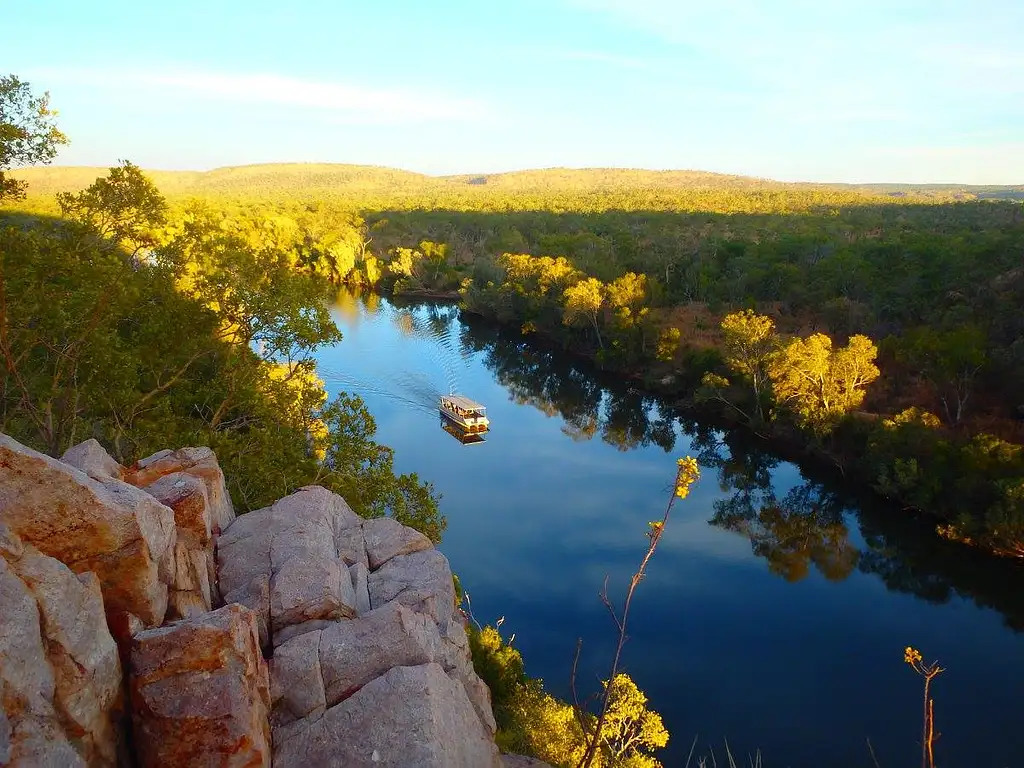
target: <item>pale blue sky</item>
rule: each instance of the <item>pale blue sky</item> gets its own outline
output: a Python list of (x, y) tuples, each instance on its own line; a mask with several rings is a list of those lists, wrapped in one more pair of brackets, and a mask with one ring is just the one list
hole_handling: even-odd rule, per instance
[(787, 180), (1024, 183), (1024, 0), (538, 0), (370, 0), (363, 2), (228, 0), (37, 0), (4, 5), (1, 67), (48, 91), (72, 142), (56, 162), (107, 166), (124, 157), (146, 167), (202, 169), (255, 162), (302, 161), (385, 165), (429, 173), (487, 172), (549, 166), (679, 168), (739, 173)]

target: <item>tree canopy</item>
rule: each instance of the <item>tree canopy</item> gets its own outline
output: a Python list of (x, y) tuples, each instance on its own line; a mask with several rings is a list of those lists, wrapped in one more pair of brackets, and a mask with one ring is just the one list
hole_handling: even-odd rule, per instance
[(48, 92), (36, 97), (32, 93), (30, 84), (13, 75), (0, 76), (0, 201), (23, 198), (28, 185), (26, 181), (11, 177), (8, 172), (12, 167), (49, 163), (55, 158), (59, 147), (68, 143), (68, 138), (55, 126), (56, 113), (50, 109)]

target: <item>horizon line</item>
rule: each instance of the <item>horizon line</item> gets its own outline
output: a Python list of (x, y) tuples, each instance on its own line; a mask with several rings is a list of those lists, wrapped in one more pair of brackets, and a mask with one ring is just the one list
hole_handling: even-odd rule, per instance
[[(394, 166), (368, 163), (305, 161), (268, 161), (209, 167), (204, 169), (192, 168), (155, 168), (139, 166), (144, 172), (171, 173), (195, 173), (202, 174), (235, 169), (274, 166), (326, 166), (373, 169), (395, 171), (431, 179), (443, 180), (461, 177), (480, 177), (503, 176), (523, 173), (553, 171), (636, 171), (659, 174), (682, 173), (701, 174), (762, 182), (811, 186), (889, 186), (912, 187), (977, 187), (1024, 188), (1024, 180), (1018, 183), (937, 181), (919, 182), (889, 181), (828, 181), (788, 180), (738, 173), (691, 168), (651, 168), (635, 166), (553, 166), (526, 167), (492, 172), (469, 172), (438, 174), (430, 174)], [(62, 164), (28, 166), (8, 169), (12, 172), (69, 169), (108, 169), (116, 166), (110, 165)]]

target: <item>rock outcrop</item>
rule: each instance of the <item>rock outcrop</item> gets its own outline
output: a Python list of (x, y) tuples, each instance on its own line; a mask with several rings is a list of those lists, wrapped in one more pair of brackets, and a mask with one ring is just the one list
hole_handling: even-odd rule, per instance
[(177, 451), (162, 451), (138, 462), (135, 467), (124, 471), (126, 481), (142, 489), (173, 511), (177, 533), (173, 554), (173, 578), (169, 585), (169, 601), (168, 620), (199, 615), (220, 605), (221, 597), (217, 588), (214, 553), (217, 536), (236, 518), (226, 487), (225, 478), (210, 448), (184, 448)]
[[(390, 519), (362, 520), (339, 497), (320, 487), (306, 487), (267, 508), (242, 516), (219, 538), (218, 569), (225, 599), (248, 605), (261, 614), (265, 647), (274, 649), (270, 663), (273, 739), (276, 765), (351, 765), (498, 766), (489, 691), (472, 669), (464, 626), (455, 614), (453, 579), (446, 558), (421, 534)], [(421, 692), (403, 702), (413, 689)]]
[(130, 687), (137, 763), (142, 768), (178, 765), (270, 766), (269, 685), (267, 666), (260, 651), (255, 613), (239, 605), (229, 605), (217, 610), (135, 635), (132, 641)]
[(98, 576), (106, 611), (135, 614), (148, 626), (159, 626), (165, 617), (169, 583), (173, 581), (175, 530), (174, 513), (151, 496), (114, 478), (96, 477), (17, 443), (6, 435), (0, 434), (0, 520), (24, 541), (68, 566), (75, 573), (93, 572)]
[(66, 565), (23, 542), (6, 526), (0, 523), (0, 723), (0, 764), (16, 766), (116, 765), (120, 737), (118, 727), (122, 711), (121, 669), (116, 646), (106, 626), (99, 582), (93, 573), (75, 575)]
[(275, 766), (430, 766), (440, 768), (484, 768), (502, 764), (493, 740), (484, 732), (463, 688), (449, 677), (437, 663), (394, 667), (303, 727), (281, 736), (275, 745)]
[(456, 610), (452, 575), (446, 558), (421, 534), (390, 519), (363, 520), (338, 496), (318, 486), (305, 487), (269, 507), (236, 518), (215, 455), (206, 447), (164, 451), (123, 468), (93, 439), (73, 448), (59, 461), (0, 436), (0, 764), (23, 766), (193, 765), (230, 766), (392, 765), (494, 767), (510, 764), (496, 749), (489, 691), (473, 670), (462, 613)]

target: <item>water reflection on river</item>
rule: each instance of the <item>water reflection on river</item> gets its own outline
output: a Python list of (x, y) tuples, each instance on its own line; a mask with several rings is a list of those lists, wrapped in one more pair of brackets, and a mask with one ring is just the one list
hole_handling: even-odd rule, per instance
[[(703, 479), (675, 513), (634, 603), (625, 667), (664, 718), (673, 740), (660, 757), (669, 766), (683, 763), (694, 736), (722, 756), (723, 739), (744, 756), (760, 747), (767, 766), (871, 766), (868, 738), (882, 766), (912, 765), (919, 756), (920, 682), (902, 662), (903, 647), (913, 644), (949, 669), (935, 684), (940, 762), (952, 766), (1024, 766), (1020, 698), (1024, 674), (1024, 574), (1019, 566), (975, 556), (930, 535), (927, 528), (876, 502), (858, 503), (841, 489), (772, 455), (750, 439), (679, 418), (669, 407), (545, 348), (480, 322), (464, 321), (452, 306), (397, 307), (384, 300), (340, 295), (334, 311), (345, 341), (320, 355), (321, 372), (332, 392), (342, 389), (362, 395), (377, 420), (379, 440), (395, 448), (397, 469), (417, 472), (440, 490), (448, 527), (442, 547), (471, 595), (474, 613), (483, 623), (505, 615), (504, 634), (515, 634), (529, 671), (557, 695), (567, 696), (569, 668), (577, 636), (585, 639), (580, 679), (596, 688), (613, 644), (613, 627), (597, 595), (607, 574), (613, 596), (620, 593), (646, 547), (645, 528), (663, 509), (679, 455), (694, 454), (702, 465)], [(492, 428), (483, 444), (463, 445), (439, 427), (435, 396), (455, 390), (487, 405)]]

